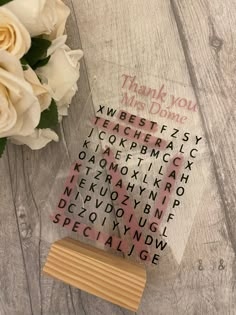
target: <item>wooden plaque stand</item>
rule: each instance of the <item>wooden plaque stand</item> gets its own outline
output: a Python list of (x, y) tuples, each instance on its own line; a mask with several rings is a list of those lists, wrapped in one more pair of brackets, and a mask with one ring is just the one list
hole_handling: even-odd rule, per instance
[(69, 238), (65, 238), (52, 244), (46, 263), (42, 270), (49, 275), (65, 282), (66, 283), (88, 292), (113, 303), (133, 311), (137, 311), (146, 282), (146, 272), (144, 267), (140, 265), (132, 263), (120, 257), (115, 256), (102, 250), (90, 246)]

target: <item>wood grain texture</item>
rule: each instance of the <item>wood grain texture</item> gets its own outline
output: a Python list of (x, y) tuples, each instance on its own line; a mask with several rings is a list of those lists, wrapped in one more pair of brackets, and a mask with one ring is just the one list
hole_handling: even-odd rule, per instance
[(17, 210), (15, 206), (15, 197), (12, 179), (9, 174), (9, 165), (8, 156), (7, 152), (2, 159), (0, 165), (0, 179), (2, 184), (0, 193), (1, 199), (1, 212), (0, 235), (1, 239), (0, 244), (0, 257), (1, 261), (0, 268), (0, 278), (1, 282), (0, 299), (0, 314), (22, 314), (22, 309), (24, 309), (25, 314), (32, 314), (32, 306), (29, 294), (29, 279), (26, 270), (24, 258), (22, 255), (22, 251), (21, 230), (25, 229), (18, 219)]
[[(138, 314), (180, 314), (199, 315), (212, 314), (236, 314), (235, 277), (235, 245), (236, 241), (235, 226), (235, 109), (235, 39), (236, 9), (234, 0), (198, 0), (147, 0), (118, 1), (112, 0), (66, 0), (72, 11), (68, 24), (68, 35), (69, 43), (73, 48), (82, 47), (85, 54), (82, 64), (78, 92), (71, 105), (69, 117), (64, 119), (59, 131), (61, 142), (51, 144), (39, 152), (33, 152), (26, 148), (8, 145), (7, 153), (0, 162), (1, 176), (1, 192), (0, 207), (1, 211), (0, 248), (1, 259), (0, 272), (1, 287), (0, 296), (0, 314), (43, 314), (47, 315), (68, 314), (131, 314), (128, 311), (65, 284), (43, 276), (41, 272), (52, 242), (69, 234), (65, 231), (52, 225), (48, 217), (51, 210), (49, 204), (58, 198), (58, 191), (52, 189), (54, 182), (60, 171), (67, 174), (67, 166), (78, 150), (72, 144), (76, 142), (80, 145), (84, 136), (76, 132), (79, 125), (83, 130), (82, 111), (84, 117), (92, 115), (91, 111), (100, 100), (112, 95), (118, 84), (114, 78), (114, 69), (117, 73), (123, 69), (140, 73), (142, 78), (149, 77), (165, 80), (175, 92), (184, 91), (190, 97), (195, 97), (200, 109), (196, 122), (207, 140), (207, 147), (203, 154), (199, 175), (205, 185), (200, 200), (195, 202), (193, 198), (187, 198), (185, 206), (199, 211), (194, 216), (194, 222), (189, 231), (187, 244), (180, 263), (175, 262), (175, 246), (156, 269), (148, 271), (147, 287)], [(94, 75), (98, 79), (91, 99), (89, 95), (94, 82)]]
[[(182, 46), (185, 54), (190, 76), (198, 102), (201, 104), (201, 113), (204, 123), (214, 165), (215, 173), (217, 177), (219, 193), (221, 197), (222, 205), (222, 209), (225, 214), (225, 221), (235, 253), (236, 247), (236, 233), (234, 228), (236, 221), (235, 207), (236, 197), (236, 182), (234, 178), (236, 171), (235, 145), (234, 136), (236, 132), (236, 126), (235, 121), (236, 117), (235, 94), (233, 87), (235, 83), (235, 75), (234, 75), (236, 59), (235, 53), (233, 49), (236, 39), (235, 34), (232, 34), (230, 30), (236, 28), (236, 21), (234, 17), (236, 10), (236, 6), (235, 2), (229, 1), (222, 3), (215, 1), (204, 1), (194, 2), (190, 7), (187, 1), (172, 1), (172, 5), (179, 31)], [(198, 19), (197, 14), (201, 14), (201, 24), (197, 23)], [(187, 26), (191, 19), (192, 25), (195, 25), (194, 29)], [(204, 48), (203, 50), (199, 49), (201, 44)], [(191, 41), (191, 46), (187, 43)], [(229, 148), (224, 151), (224, 147)], [(227, 23), (222, 22), (227, 20)]]
[(146, 272), (144, 266), (128, 262), (126, 259), (111, 254), (96, 248), (77, 241), (70, 238), (66, 238), (55, 242), (52, 245), (43, 270), (45, 273), (53, 277), (89, 293), (104, 299), (132, 311), (137, 311), (142, 296), (146, 281)]

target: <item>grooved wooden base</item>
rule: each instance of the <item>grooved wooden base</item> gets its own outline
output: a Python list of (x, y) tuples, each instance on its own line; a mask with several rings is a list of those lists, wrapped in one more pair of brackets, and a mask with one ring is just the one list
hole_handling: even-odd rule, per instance
[(49, 275), (61, 280), (67, 283), (104, 299), (133, 311), (137, 311), (146, 281), (146, 272), (144, 267), (140, 265), (132, 263), (120, 257), (115, 256), (102, 250), (90, 246), (69, 238), (65, 238), (54, 243), (51, 248), (45, 265), (43, 271)]

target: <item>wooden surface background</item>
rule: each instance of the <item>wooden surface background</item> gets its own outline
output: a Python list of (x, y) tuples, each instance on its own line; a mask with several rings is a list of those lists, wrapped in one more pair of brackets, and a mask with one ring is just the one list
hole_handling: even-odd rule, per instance
[(235, 287), (236, 273), (235, 255), (236, 247), (236, 222), (235, 199), (236, 192), (235, 163), (236, 156), (235, 143), (236, 121), (235, 116), (236, 88), (236, 2), (232, 0), (99, 0), (66, 0), (71, 9), (71, 15), (68, 25), (68, 41), (74, 48), (81, 47), (85, 55), (82, 63), (79, 90), (71, 105), (69, 117), (64, 119), (59, 131), (61, 139), (60, 144), (53, 143), (40, 151), (32, 152), (28, 148), (9, 145), (0, 163), (1, 194), (0, 203), (1, 218), (0, 223), (0, 314), (16, 315), (41, 314), (55, 315), (80, 314), (130, 314), (130, 312), (69, 286), (42, 275), (42, 267), (46, 259), (51, 241), (61, 235), (60, 228), (51, 228), (46, 207), (48, 198), (52, 196), (51, 188), (62, 162), (71, 149), (70, 143), (83, 136), (75, 132), (95, 77), (105, 87), (109, 85), (109, 65), (128, 67), (185, 86), (189, 86), (199, 105), (199, 118), (207, 143), (206, 165), (210, 170), (205, 180), (209, 189), (202, 196), (181, 262), (174, 274), (168, 271), (168, 266), (155, 274), (150, 270), (148, 283), (138, 314), (149, 315), (153, 314), (160, 315), (236, 314), (236, 291)]

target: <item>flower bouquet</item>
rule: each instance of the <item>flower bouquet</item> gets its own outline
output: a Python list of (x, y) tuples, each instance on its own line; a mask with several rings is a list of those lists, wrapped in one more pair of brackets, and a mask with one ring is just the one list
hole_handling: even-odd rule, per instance
[(68, 108), (77, 89), (77, 81), (79, 77), (80, 60), (83, 54), (81, 50), (71, 50), (66, 44), (65, 25), (71, 10), (60, 0), (0, 0), (0, 156), (1, 156), (8, 140), (16, 144), (25, 144), (34, 150), (42, 148), (51, 141), (58, 141), (58, 136), (53, 129), (62, 119), (62, 117), (68, 114)]

